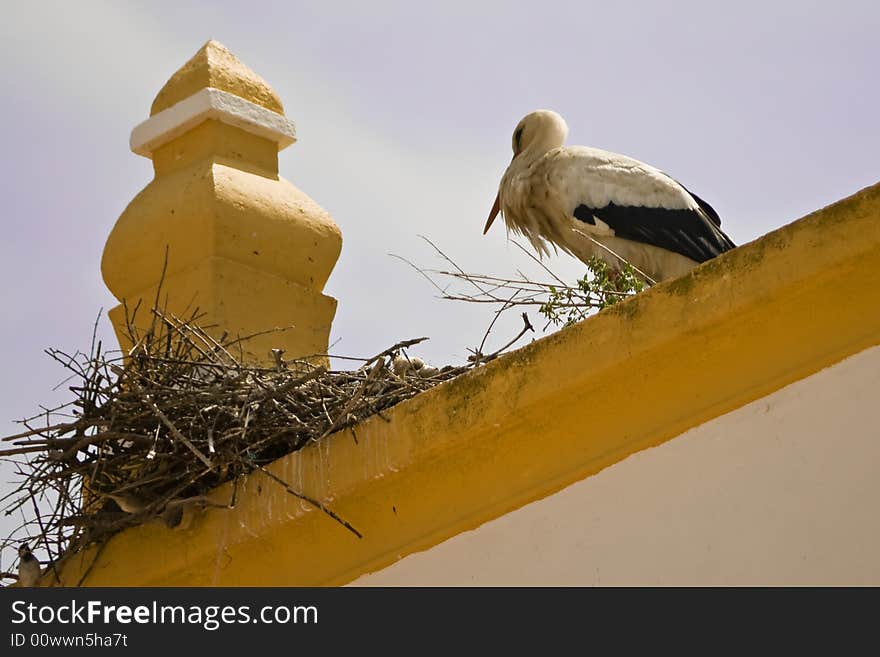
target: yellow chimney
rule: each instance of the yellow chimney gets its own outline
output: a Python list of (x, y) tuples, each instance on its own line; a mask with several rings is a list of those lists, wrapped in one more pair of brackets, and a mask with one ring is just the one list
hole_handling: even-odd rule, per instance
[[(217, 41), (208, 41), (160, 90), (151, 108), (151, 117), (132, 130), (131, 150), (153, 160), (155, 177), (127, 206), (108, 237), (101, 263), (105, 284), (130, 313), (141, 302), (135, 322), (141, 329), (150, 326), (150, 312), (161, 279), (160, 305), (179, 317), (190, 317), (196, 308), (203, 315), (199, 323), (214, 335), (245, 336), (275, 328), (293, 327), (279, 332), (269, 332), (242, 343), (245, 359), (251, 362), (271, 362), (270, 349), (285, 349), (285, 359), (326, 353), (337, 300), (321, 293), (341, 251), (341, 233), (329, 214), (296, 187), (278, 176), (278, 151), (296, 141), (295, 130), (274, 90)], [(124, 351), (131, 347), (122, 304), (108, 313)], [(166, 250), (168, 254), (166, 271), (162, 279)]]

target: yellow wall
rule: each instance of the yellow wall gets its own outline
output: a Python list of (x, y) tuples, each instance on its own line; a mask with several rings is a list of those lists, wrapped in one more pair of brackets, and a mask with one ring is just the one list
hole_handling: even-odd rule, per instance
[(656, 448), (640, 451), (590, 477), (504, 515), (351, 583), (360, 586), (866, 586), (880, 585), (880, 523), (876, 522), (880, 483), (876, 468), (880, 460), (880, 346), (876, 346), (689, 430)]
[[(346, 583), (575, 483), (638, 451), (662, 443), (695, 426), (766, 395), (880, 342), (880, 186), (874, 186), (701, 266), (683, 278), (659, 285), (586, 321), (541, 340), (393, 408), (387, 421), (373, 417), (357, 426), (357, 444), (347, 430), (275, 463), (272, 470), (308, 495), (323, 500), (364, 534), (360, 540), (318, 511), (305, 506), (259, 473), (241, 484), (235, 510), (211, 510), (189, 529), (174, 531), (150, 524), (118, 535), (106, 546), (85, 584), (93, 585), (334, 585)], [(63, 565), (63, 583), (75, 583), (92, 556), (86, 553)], [(218, 500), (229, 500), (229, 485), (215, 492)]]

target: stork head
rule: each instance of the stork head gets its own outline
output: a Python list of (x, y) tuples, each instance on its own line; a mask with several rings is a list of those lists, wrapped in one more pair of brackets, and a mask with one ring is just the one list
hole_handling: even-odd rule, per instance
[(551, 110), (537, 110), (528, 114), (519, 122), (514, 131), (512, 141), (513, 154), (514, 160), (526, 151), (539, 155), (563, 145), (568, 133), (568, 126), (562, 117), (557, 113)]
[[(564, 143), (568, 133), (568, 126), (562, 117), (554, 111), (541, 109), (531, 112), (520, 121), (514, 130), (512, 140), (513, 158), (511, 164), (521, 156), (527, 157), (530, 161), (555, 148), (561, 147)], [(484, 228), (484, 234), (488, 231), (500, 210), (500, 189)]]

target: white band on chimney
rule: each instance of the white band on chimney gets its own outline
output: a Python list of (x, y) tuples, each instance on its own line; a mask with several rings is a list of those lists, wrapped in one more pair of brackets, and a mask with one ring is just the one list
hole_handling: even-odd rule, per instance
[(149, 158), (156, 149), (208, 119), (214, 119), (277, 143), (279, 151), (296, 142), (295, 124), (286, 117), (240, 97), (215, 88), (206, 88), (156, 114), (134, 128), (129, 139), (132, 152)]

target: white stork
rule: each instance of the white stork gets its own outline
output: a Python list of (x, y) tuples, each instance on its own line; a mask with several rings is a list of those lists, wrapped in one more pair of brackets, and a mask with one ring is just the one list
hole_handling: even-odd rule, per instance
[(626, 262), (654, 281), (678, 277), (697, 265), (736, 246), (722, 230), (720, 218), (712, 207), (662, 171), (632, 158), (594, 148), (581, 146), (563, 146), (569, 129), (562, 117), (554, 111), (536, 110), (520, 120), (513, 134), (513, 158), (502, 179), (498, 194), (484, 229), (485, 235), (500, 210), (509, 231), (525, 236), (540, 254), (549, 254), (549, 243), (585, 261), (597, 255), (618, 272)]

